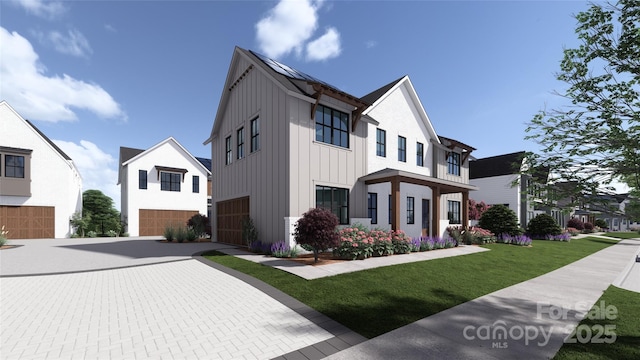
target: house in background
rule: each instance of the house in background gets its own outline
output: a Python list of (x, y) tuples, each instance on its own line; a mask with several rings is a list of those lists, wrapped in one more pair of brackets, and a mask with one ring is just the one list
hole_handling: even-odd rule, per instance
[(211, 174), (210, 167), (210, 160), (206, 159), (199, 160), (193, 156), (171, 136), (161, 142), (146, 150), (124, 147), (120, 147), (120, 162), (118, 183), (121, 188), (121, 217), (126, 224), (126, 231), (131, 236), (153, 236), (162, 235), (166, 227), (174, 225), (184, 226), (187, 220), (196, 214), (207, 214), (210, 197), (209, 191)]
[(239, 48), (235, 48), (211, 133), (205, 144), (211, 143), (213, 164), (213, 187), (212, 228), (215, 241), (242, 244), (242, 220), (251, 217), (263, 242), (286, 240), (291, 243), (293, 226), (303, 213), (311, 208), (320, 207), (331, 209), (343, 225), (361, 223), (370, 226), (405, 230), (411, 237), (426, 234), (442, 236), (446, 224), (467, 224), (468, 215), (466, 203), (469, 191), (477, 189), (468, 182), (468, 159), (473, 148), (451, 139), (437, 136), (408, 77), (403, 77), (361, 98), (348, 94), (320, 80), (254, 52)]
[(65, 238), (70, 236), (72, 232), (70, 221), (74, 213), (82, 211), (82, 179), (72, 159), (30, 122), (21, 117), (5, 100), (0, 105), (0, 227), (4, 225), (10, 239), (55, 238)]
[(547, 173), (541, 173), (539, 177), (541, 180), (525, 175), (520, 174), (521, 169), (525, 166), (525, 151), (511, 153), (472, 160), (469, 165), (470, 177), (470, 183), (480, 189), (473, 193), (473, 199), (478, 202), (483, 201), (488, 205), (505, 205), (516, 213), (520, 226), (525, 228), (531, 219), (541, 213), (549, 213), (563, 228), (566, 220), (562, 212), (555, 208), (547, 208), (542, 205), (539, 183), (546, 182)]

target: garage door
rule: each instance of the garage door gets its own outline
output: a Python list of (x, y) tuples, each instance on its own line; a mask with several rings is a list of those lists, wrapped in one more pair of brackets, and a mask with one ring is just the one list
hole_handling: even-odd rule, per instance
[(198, 214), (199, 212), (195, 210), (165, 210), (143, 209), (139, 209), (139, 236), (159, 236), (163, 235), (166, 227), (171, 226), (186, 226), (186, 222), (194, 215)]
[(220, 242), (241, 245), (245, 245), (242, 239), (242, 224), (243, 220), (249, 217), (249, 197), (244, 197), (216, 203), (217, 215), (217, 241)]
[(35, 206), (0, 206), (0, 228), (3, 224), (8, 232), (7, 237), (10, 239), (30, 239), (51, 238), (55, 238), (55, 207)]

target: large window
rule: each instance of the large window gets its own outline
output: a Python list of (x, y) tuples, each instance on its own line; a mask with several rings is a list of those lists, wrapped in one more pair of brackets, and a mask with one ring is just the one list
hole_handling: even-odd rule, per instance
[(377, 201), (377, 193), (368, 193), (368, 216), (371, 220), (371, 224), (377, 224), (378, 220)]
[(236, 133), (237, 135), (237, 158), (241, 160), (244, 156), (244, 129), (243, 127), (239, 129), (238, 129)]
[(407, 213), (406, 211), (407, 217), (407, 224), (414, 224), (415, 222), (415, 201), (414, 197), (407, 197)]
[(147, 189), (148, 185), (147, 172), (146, 170), (139, 170), (139, 189)]
[(417, 166), (424, 166), (424, 144), (419, 142), (417, 142)]
[(256, 119), (251, 120), (250, 127), (250, 133), (251, 139), (250, 152), (252, 153), (258, 150), (259, 150), (260, 145), (259, 140), (259, 118), (254, 118)]
[(199, 193), (199, 176), (195, 176), (195, 174), (192, 178), (192, 192), (195, 193)]
[(232, 141), (231, 136), (228, 136), (225, 140), (225, 155), (226, 153), (225, 161), (226, 166), (232, 162)]
[(179, 173), (161, 172), (161, 190), (166, 191), (173, 191), (180, 192), (180, 187), (182, 174)]
[(398, 136), (398, 161), (406, 162), (406, 149), (407, 151), (406, 144), (406, 138), (401, 136)]
[(453, 152), (449, 152), (447, 157), (448, 171), (449, 174), (460, 176), (460, 154), (458, 153)]
[(346, 148), (349, 148), (349, 118), (348, 114), (330, 108), (322, 105), (318, 105), (316, 111), (315, 117), (316, 127), (316, 141), (318, 141), (339, 146)]
[(448, 219), (451, 225), (452, 224), (461, 224), (461, 206), (460, 208), (461, 203), (459, 201), (455, 201), (449, 200), (448, 203)]
[(377, 129), (376, 134), (376, 152), (377, 156), (386, 157), (386, 131), (381, 129)]
[(24, 156), (9, 155), (5, 155), (5, 169), (4, 173), (5, 177), (20, 178), (25, 178), (25, 160)]
[(347, 189), (323, 186), (316, 186), (316, 208), (325, 208), (331, 210), (338, 218), (341, 224), (349, 224), (349, 190)]

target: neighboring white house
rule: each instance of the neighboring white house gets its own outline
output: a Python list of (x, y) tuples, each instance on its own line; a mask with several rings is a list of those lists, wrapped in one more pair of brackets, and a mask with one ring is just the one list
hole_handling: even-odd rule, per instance
[(82, 211), (82, 179), (71, 158), (66, 154), (29, 121), (21, 117), (5, 100), (0, 105), (0, 227), (4, 225), (10, 239), (33, 238), (68, 238), (72, 232), (70, 221), (74, 213)]
[[(468, 216), (466, 202), (470, 191), (477, 189), (468, 183), (468, 159), (473, 148), (451, 139), (437, 136), (408, 77), (403, 77), (361, 98), (346, 93), (322, 81), (259, 54), (240, 48), (235, 48), (211, 133), (205, 144), (212, 143), (213, 185), (212, 232), (216, 241), (242, 244), (242, 220), (250, 217), (254, 222), (261, 240), (265, 242), (292, 241), (291, 233), (296, 220), (311, 208), (322, 207), (331, 209), (343, 225), (362, 223), (371, 226), (405, 230), (411, 237), (426, 234), (441, 236), (447, 224), (466, 224)], [(384, 142), (377, 134), (385, 133)], [(384, 157), (376, 151), (384, 149)]]
[(120, 163), (118, 184), (121, 188), (121, 210), (122, 218), (126, 225), (126, 230), (130, 236), (162, 235), (167, 226), (184, 226), (189, 218), (198, 213), (206, 215), (207, 211), (209, 180), (211, 173), (204, 162), (200, 161), (192, 155), (171, 136), (165, 140), (146, 150), (124, 147), (120, 148)]

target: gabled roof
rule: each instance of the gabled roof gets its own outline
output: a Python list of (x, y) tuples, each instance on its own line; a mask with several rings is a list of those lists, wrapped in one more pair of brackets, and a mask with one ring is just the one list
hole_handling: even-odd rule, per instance
[(406, 77), (404, 76), (390, 83), (381, 87), (381, 88), (375, 90), (368, 94), (367, 94), (360, 98), (364, 102), (369, 105), (373, 104), (381, 97), (394, 87), (398, 83)]
[(476, 179), (497, 176), (510, 175), (519, 173), (521, 165), (525, 155), (524, 151), (478, 159), (469, 162), (469, 179)]
[(203, 165), (211, 172), (212, 168), (212, 160), (210, 159), (200, 157), (196, 157), (196, 161), (197, 160)]

